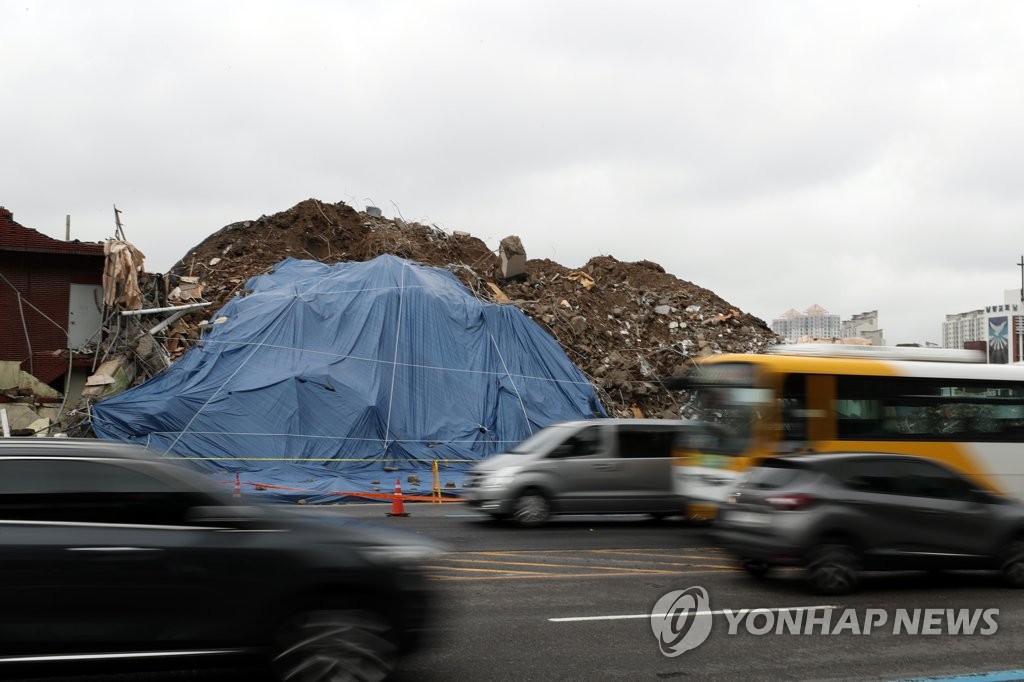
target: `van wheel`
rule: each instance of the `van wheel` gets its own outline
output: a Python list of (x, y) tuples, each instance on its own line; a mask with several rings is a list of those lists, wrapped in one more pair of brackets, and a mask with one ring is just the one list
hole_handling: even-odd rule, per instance
[(860, 559), (855, 550), (847, 544), (840, 542), (831, 542), (814, 547), (808, 555), (806, 574), (807, 581), (813, 589), (819, 593), (829, 595), (839, 595), (851, 592), (859, 583)]
[(273, 669), (280, 682), (333, 682), (345, 680), (383, 681), (393, 672), (398, 660), (398, 652), (391, 625), (381, 614), (369, 609), (320, 607), (294, 615), (284, 624), (274, 642)]
[(534, 490), (530, 490), (523, 493), (514, 501), (512, 517), (521, 527), (535, 527), (545, 524), (550, 517), (550, 503), (542, 493)]
[(1008, 543), (1004, 548), (1001, 554), (1000, 561), (1001, 572), (1004, 580), (1010, 587), (1020, 588), (1024, 587), (1024, 539), (1018, 538)]

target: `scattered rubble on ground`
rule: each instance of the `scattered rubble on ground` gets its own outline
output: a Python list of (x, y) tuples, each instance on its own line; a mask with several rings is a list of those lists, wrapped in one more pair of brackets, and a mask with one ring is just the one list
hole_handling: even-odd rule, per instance
[(49, 431), (52, 424), (56, 423), (62, 404), (62, 394), (35, 378), (31, 374), (20, 369), (20, 363), (16, 361), (0, 361), (0, 421), (4, 429), (13, 436), (27, 436)]
[(673, 276), (653, 261), (621, 262), (610, 256), (597, 256), (576, 271), (546, 259), (527, 259), (527, 250), (517, 236), (506, 237), (495, 250), (464, 231), (449, 233), (434, 226), (381, 217), (379, 209), (360, 212), (343, 203), (331, 204), (309, 199), (284, 212), (227, 225), (193, 248), (165, 274), (140, 279), (148, 308), (209, 301), (210, 307), (183, 316), (151, 335), (160, 341), (170, 362), (197, 343), (205, 326), (218, 323), (218, 311), (232, 297), (241, 293), (248, 278), (265, 273), (286, 257), (332, 262), (369, 259), (387, 253), (450, 271), (482, 300), (517, 306), (554, 335), (574, 363), (595, 381), (610, 414), (619, 416), (690, 417), (678, 394), (662, 387), (661, 378), (679, 373), (700, 356), (724, 352), (761, 352), (779, 340), (762, 320), (742, 312), (710, 291)]

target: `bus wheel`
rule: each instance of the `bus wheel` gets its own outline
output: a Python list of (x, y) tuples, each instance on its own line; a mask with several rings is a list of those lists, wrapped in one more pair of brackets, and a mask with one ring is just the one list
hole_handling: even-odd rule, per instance
[(1008, 585), (1016, 588), (1020, 588), (1024, 587), (1024, 539), (1018, 537), (1007, 544), (1003, 550), (1000, 563), (1001, 565), (1001, 572), (1004, 580)]
[(856, 551), (850, 546), (840, 541), (829, 541), (812, 549), (808, 556), (806, 576), (808, 582), (814, 590), (821, 594), (838, 595), (851, 592), (859, 582), (860, 561)]

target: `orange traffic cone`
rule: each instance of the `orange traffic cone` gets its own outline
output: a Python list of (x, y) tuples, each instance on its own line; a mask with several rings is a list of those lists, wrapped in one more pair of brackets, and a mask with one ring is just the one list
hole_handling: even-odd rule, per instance
[(404, 507), (403, 495), (400, 483), (400, 479), (396, 479), (395, 488), (393, 499), (392, 510), (386, 515), (393, 517), (405, 517), (409, 516), (409, 513), (405, 512)]
[(233, 497), (237, 499), (241, 498), (240, 474), (236, 471), (236, 477), (234, 485)]

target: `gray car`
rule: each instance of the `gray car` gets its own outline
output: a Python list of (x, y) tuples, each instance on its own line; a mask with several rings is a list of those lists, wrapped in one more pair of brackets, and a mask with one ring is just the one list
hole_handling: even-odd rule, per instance
[(468, 504), (497, 518), (511, 518), (523, 526), (541, 526), (553, 513), (645, 513), (660, 518), (684, 513), (684, 500), (672, 491), (671, 470), (673, 449), (681, 439), (705, 432), (708, 427), (700, 423), (681, 420), (642, 419), (599, 419), (560, 423), (541, 430), (506, 453), (496, 455), (478, 464), (471, 471), (464, 490)]
[(970, 569), (1000, 570), (1008, 585), (1024, 588), (1024, 503), (997, 495), (941, 464), (927, 458), (871, 453), (819, 453), (766, 459), (743, 480), (722, 511), (715, 534), (751, 575), (763, 577), (775, 566), (803, 566), (808, 583), (820, 593), (839, 594), (855, 589), (862, 571)]

